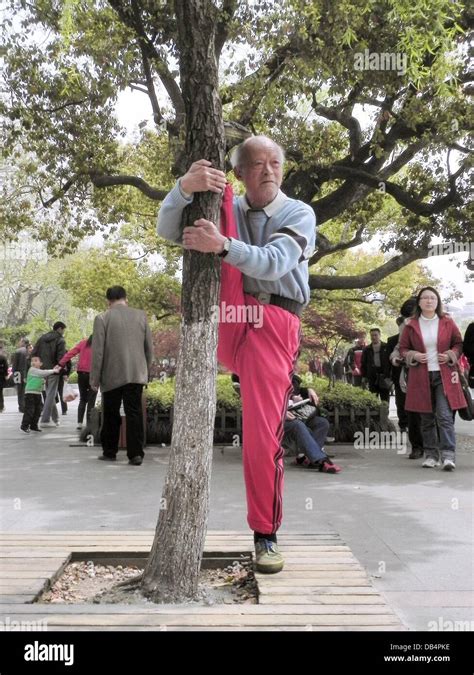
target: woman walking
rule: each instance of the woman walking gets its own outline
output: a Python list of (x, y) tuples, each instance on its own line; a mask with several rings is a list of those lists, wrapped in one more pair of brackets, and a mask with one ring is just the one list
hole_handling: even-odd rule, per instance
[(89, 424), (91, 412), (96, 402), (97, 392), (92, 389), (90, 385), (90, 374), (92, 358), (92, 335), (87, 339), (83, 339), (64, 355), (64, 357), (60, 360), (59, 365), (63, 368), (74, 356), (79, 355), (77, 368), (80, 399), (78, 409), (78, 422), (77, 429), (81, 429), (83, 425), (84, 414), (87, 407), (86, 423)]
[(439, 465), (440, 455), (444, 471), (452, 471), (455, 467), (455, 453), (456, 443), (453, 411), (466, 406), (459, 375), (457, 362), (462, 350), (462, 338), (459, 330), (452, 318), (444, 313), (439, 293), (433, 287), (423, 287), (418, 294), (414, 316), (407, 321), (400, 339), (400, 353), (409, 367), (405, 408), (410, 411), (419, 412), (421, 417), (421, 428), (426, 458), (422, 467), (433, 468)]

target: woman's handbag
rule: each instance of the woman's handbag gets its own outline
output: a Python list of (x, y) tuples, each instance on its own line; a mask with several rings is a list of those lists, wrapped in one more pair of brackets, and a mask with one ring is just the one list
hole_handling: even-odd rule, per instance
[(472, 421), (474, 418), (474, 403), (470, 391), (468, 382), (466, 378), (462, 372), (458, 370), (461, 385), (465, 400), (466, 400), (466, 407), (464, 408), (458, 409), (458, 413), (461, 419), (468, 421)]
[(309, 402), (309, 399), (306, 399), (289, 406), (288, 411), (292, 413), (296, 418), (301, 420), (305, 422), (311, 417), (317, 413), (317, 409), (315, 405)]

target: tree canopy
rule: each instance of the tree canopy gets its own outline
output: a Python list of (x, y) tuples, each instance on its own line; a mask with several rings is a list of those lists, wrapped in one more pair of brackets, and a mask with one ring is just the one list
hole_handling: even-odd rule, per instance
[[(468, 70), (468, 45), (472, 19), (466, 2), (447, 0), (283, 0), (279, 3), (202, 0), (219, 17), (215, 45), (220, 61), (220, 80), (228, 149), (251, 133), (267, 133), (286, 148), (287, 160), (283, 191), (312, 204), (318, 219), (318, 245), (312, 265), (340, 251), (347, 251), (378, 234), (382, 256), (372, 267), (353, 274), (326, 274), (312, 269), (311, 289), (368, 288), (413, 261), (427, 256), (433, 234), (450, 241), (466, 241), (473, 236), (467, 172), (472, 163), (471, 118), (467, 99), (472, 91), (472, 74)], [(158, 251), (171, 259), (170, 246), (154, 237), (154, 222), (158, 204), (187, 163), (183, 143), (184, 105), (176, 62), (177, 22), (173, 2), (145, 0), (4, 0), (7, 18), (2, 22), (2, 92), (0, 102), (4, 171), (0, 209), (0, 230), (4, 238), (15, 238), (25, 227), (35, 237), (47, 242), (50, 253), (73, 252), (81, 239), (101, 229), (107, 233), (125, 227), (142, 241), (146, 251)], [(139, 139), (128, 140), (115, 115), (118, 94), (129, 88), (141, 93), (144, 111), (151, 111), (153, 123), (142, 125)]]

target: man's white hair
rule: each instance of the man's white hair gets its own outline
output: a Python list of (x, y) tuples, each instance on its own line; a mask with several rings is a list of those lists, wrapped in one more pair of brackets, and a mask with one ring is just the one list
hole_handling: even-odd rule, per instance
[(257, 135), (248, 138), (237, 146), (233, 151), (230, 158), (232, 168), (242, 167), (245, 162), (247, 151), (249, 145), (264, 144), (266, 145), (271, 144), (280, 152), (282, 164), (285, 160), (285, 153), (282, 147), (272, 139), (264, 135)]

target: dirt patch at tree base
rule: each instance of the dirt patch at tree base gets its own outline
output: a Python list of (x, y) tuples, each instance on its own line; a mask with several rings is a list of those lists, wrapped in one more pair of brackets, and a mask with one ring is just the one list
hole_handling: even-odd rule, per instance
[[(133, 581), (142, 574), (143, 569), (137, 566), (108, 565), (96, 564), (92, 561), (83, 561), (69, 563), (49, 591), (45, 591), (38, 600), (39, 603), (70, 604), (92, 603), (97, 604), (124, 604), (153, 603), (142, 595), (138, 584)], [(202, 569), (200, 573), (198, 598), (191, 604), (210, 606), (216, 604), (258, 604), (258, 592), (251, 561), (235, 561), (229, 566), (219, 569)]]

